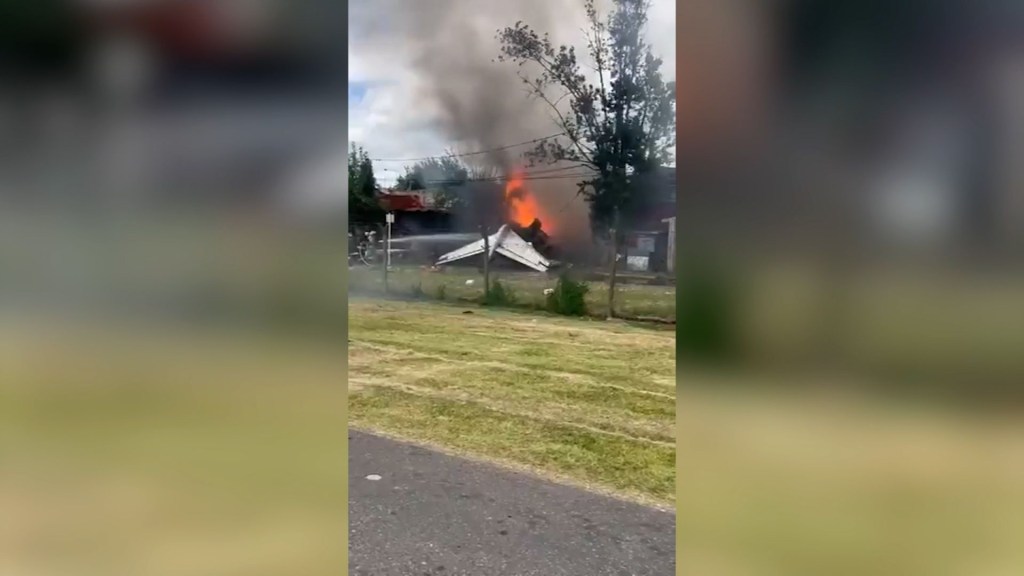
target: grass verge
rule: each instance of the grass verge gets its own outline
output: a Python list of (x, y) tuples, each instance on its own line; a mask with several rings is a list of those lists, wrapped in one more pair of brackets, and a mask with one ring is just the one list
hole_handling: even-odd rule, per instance
[(485, 309), (467, 310), (427, 303), (402, 303), (354, 299), (350, 303), (349, 348), (350, 424), (536, 470), (655, 503), (668, 504), (674, 501), (675, 414), (674, 333), (601, 322), (527, 316)]
[(377, 428), (386, 433), (428, 442), (459, 451), (483, 455), (500, 455), (501, 459), (535, 469), (548, 470), (584, 483), (628, 493), (649, 496), (660, 502), (672, 501), (674, 490), (674, 446), (644, 442), (625, 435), (603, 434), (600, 430), (578, 427), (566, 422), (510, 413), (483, 403), (438, 397), (384, 387), (364, 391), (350, 398), (351, 422)]
[(679, 395), (679, 481), (682, 486), (676, 536), (689, 573), (721, 576), (754, 574), (779, 575), (828, 574), (838, 576), (928, 574), (957, 575), (1014, 573), (1024, 560), (1024, 490), (1024, 429), (1018, 414), (982, 415), (891, 401), (877, 395), (785, 393), (770, 385), (758, 387), (756, 377), (686, 371)]
[(286, 573), (320, 574), (338, 571), (345, 538), (346, 480), (343, 455), (345, 397), (338, 341), (252, 334), (244, 330), (171, 329), (167, 327), (88, 325), (72, 327), (11, 322), (0, 331), (0, 439), (3, 465), (0, 474), (0, 509), (6, 521), (0, 529), (0, 572), (10, 574), (272, 575)]
[[(397, 266), (389, 274), (388, 286), (395, 295), (408, 294), (416, 285), (420, 292), (434, 299), (440, 293), (450, 300), (479, 302), (483, 296), (483, 275), (475, 268), (450, 267), (435, 271), (409, 266)], [(622, 317), (655, 319), (668, 322), (675, 322), (676, 293), (675, 286), (619, 283), (616, 290), (616, 313)], [(542, 310), (547, 308), (545, 289), (555, 288), (558, 276), (526, 272), (502, 270), (492, 272), (492, 280), (498, 280), (515, 294), (515, 303), (508, 304), (517, 308)], [(382, 294), (384, 290), (383, 274), (380, 269), (356, 265), (348, 271), (349, 293), (367, 295)], [(607, 281), (588, 280), (584, 283), (590, 288), (585, 298), (588, 313), (598, 318), (607, 318), (608, 288)]]

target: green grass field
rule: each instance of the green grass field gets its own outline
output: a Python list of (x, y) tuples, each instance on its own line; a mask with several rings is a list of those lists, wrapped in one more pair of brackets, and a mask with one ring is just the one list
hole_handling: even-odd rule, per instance
[(674, 429), (675, 423), (674, 332), (591, 321), (537, 317), (478, 308), (466, 309), (427, 303), (401, 303), (354, 299), (350, 301), (349, 348), (350, 424), (528, 468), (661, 504), (670, 504), (674, 498)]
[(1016, 413), (990, 416), (883, 402), (869, 397), (789, 394), (757, 388), (737, 377), (683, 372), (678, 417), (681, 498), (678, 502), (677, 536), (686, 573), (726, 576), (756, 574), (779, 575), (936, 575), (1015, 574), (1024, 562), (1024, 459), (1024, 425)]
[(278, 339), (244, 332), (183, 329), (174, 333), (167, 327), (82, 325), (75, 328), (7, 322), (0, 333), (0, 573), (32, 575), (69, 574), (227, 575), (336, 574), (343, 569), (346, 519), (344, 343), (282, 337)]
[[(349, 410), (352, 424), (638, 499), (678, 506), (677, 521), (683, 571), (713, 576), (794, 575), (1017, 574), (1024, 558), (1024, 423), (1009, 406), (1001, 416), (947, 407), (915, 407), (863, 397), (789, 393), (759, 375), (705, 373), (682, 365), (676, 390), (673, 332), (614, 323), (418, 302), (351, 300), (348, 348)], [(242, 331), (98, 326), (58, 327), (6, 319), (0, 337), (0, 574), (56, 574), (253, 575), (338, 573), (346, 543), (344, 342), (337, 338), (255, 335)]]
[[(674, 388), (674, 333), (601, 322), (526, 315), (477, 308), (353, 299), (350, 305), (349, 401), (352, 424), (640, 499), (677, 505), (678, 539), (684, 572), (711, 576), (790, 575), (1012, 574), (1024, 561), (1024, 428), (1019, 419), (896, 403), (869, 396), (837, 395), (828, 382), (790, 388), (744, 373), (709, 373), (681, 366), (679, 391)], [(672, 494), (678, 475), (679, 499)]]
[[(410, 296), (417, 288), (425, 299), (441, 299), (443, 289), (444, 300), (457, 302), (479, 301), (483, 294), (483, 276), (476, 268), (446, 267), (437, 271), (411, 266), (396, 266), (389, 276), (388, 286), (392, 294)], [(616, 290), (616, 313), (624, 317), (647, 317), (670, 321), (675, 321), (675, 286), (619, 283)], [(531, 309), (544, 308), (544, 290), (555, 286), (558, 276), (519, 271), (495, 270), (492, 277), (511, 289), (516, 300), (515, 306)], [(350, 269), (348, 277), (350, 294), (384, 294), (382, 269), (358, 266)], [(589, 313), (597, 317), (607, 317), (608, 293), (607, 282), (587, 281), (590, 290), (586, 299)]]

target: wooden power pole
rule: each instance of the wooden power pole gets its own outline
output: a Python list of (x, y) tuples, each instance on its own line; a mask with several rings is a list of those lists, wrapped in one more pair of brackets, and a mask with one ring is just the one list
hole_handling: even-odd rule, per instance
[(611, 258), (611, 266), (609, 280), (608, 307), (607, 315), (608, 319), (614, 318), (615, 310), (614, 305), (615, 301), (616, 281), (617, 267), (619, 251), (619, 232), (618, 228), (619, 224), (619, 212), (616, 207), (613, 218), (613, 224), (610, 230), (612, 251)]
[(484, 258), (483, 262), (484, 284), (484, 302), (488, 302), (490, 285), (489, 278), (489, 262), (490, 258), (489, 239), (488, 227), (483, 223), (480, 228), (484, 243), (484, 250), (483, 254)]

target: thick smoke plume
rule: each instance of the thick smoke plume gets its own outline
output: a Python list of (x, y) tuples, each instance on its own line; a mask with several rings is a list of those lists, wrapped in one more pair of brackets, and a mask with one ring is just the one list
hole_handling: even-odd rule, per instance
[[(582, 3), (575, 0), (530, 0), (515, 2), (500, 0), (452, 0), (424, 2), (396, 0), (394, 14), (401, 14), (401, 37), (417, 79), (417, 89), (422, 95), (424, 119), (434, 124), (451, 142), (456, 151), (491, 150), (557, 133), (559, 129), (549, 105), (531, 98), (518, 75), (522, 70), (513, 64), (496, 62), (500, 47), (495, 37), (497, 30), (521, 21), (550, 34), (553, 41), (578, 45), (582, 42), (585, 19)], [(589, 235), (586, 204), (578, 195), (577, 180), (569, 178), (528, 180), (529, 189), (537, 198), (564, 241)], [(523, 166), (521, 155), (530, 146), (522, 146), (463, 158), (470, 167), (505, 174)], [(541, 172), (550, 167), (537, 167)]]

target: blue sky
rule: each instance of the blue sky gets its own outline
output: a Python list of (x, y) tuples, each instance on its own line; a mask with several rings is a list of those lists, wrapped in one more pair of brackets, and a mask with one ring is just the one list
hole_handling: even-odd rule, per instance
[(365, 95), (368, 87), (368, 84), (364, 82), (350, 82), (348, 85), (348, 93), (349, 109), (351, 110), (352, 106), (361, 102)]

